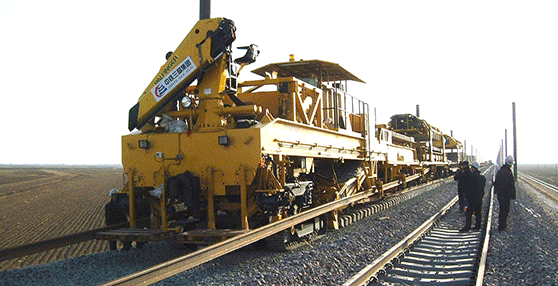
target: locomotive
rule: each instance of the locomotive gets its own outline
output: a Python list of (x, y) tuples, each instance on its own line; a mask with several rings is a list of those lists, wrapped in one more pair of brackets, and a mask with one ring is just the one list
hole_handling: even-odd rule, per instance
[[(384, 195), (383, 184), (399, 180), (404, 188), (411, 178), (422, 181), (447, 174), (450, 164), (445, 153), (444, 134), (414, 116), (396, 115), (388, 126), (380, 125), (370, 130), (369, 104), (346, 93), (347, 82), (364, 82), (336, 63), (320, 60), (296, 60), (292, 54), (289, 61), (269, 64), (251, 71), (262, 79), (238, 82), (239, 71), (255, 61), (259, 53), (257, 45), (242, 47), (247, 52), (241, 58), (233, 58), (231, 45), (235, 38), (236, 28), (233, 21), (223, 18), (201, 19), (172, 54), (129, 112), (129, 129), (134, 132), (122, 137), (122, 163), (124, 170), (125, 186), (119, 193), (119, 199), (127, 208), (131, 229), (122, 230), (104, 238), (145, 241), (179, 237), (182, 242), (197, 244), (209, 244), (299, 213), (305, 210), (367, 190), (373, 190), (380, 196)], [(327, 227), (337, 228), (340, 210), (295, 227), (281, 234), (281, 242), (286, 243), (324, 232)]]

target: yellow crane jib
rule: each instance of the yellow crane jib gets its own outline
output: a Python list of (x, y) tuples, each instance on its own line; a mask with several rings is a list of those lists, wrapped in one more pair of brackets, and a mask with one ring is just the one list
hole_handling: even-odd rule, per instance
[(185, 88), (186, 88), (195, 80), (202, 77), (204, 72), (210, 68), (224, 53), (230, 50), (230, 46), (236, 37), (235, 33), (236, 29), (233, 21), (223, 18), (215, 18), (213, 19), (206, 19), (198, 21), (194, 27), (168, 59), (166, 63), (145, 90), (136, 104), (129, 110), (129, 122), (128, 127), (130, 131), (136, 128), (140, 129), (160, 112), (171, 102), (177, 98)]

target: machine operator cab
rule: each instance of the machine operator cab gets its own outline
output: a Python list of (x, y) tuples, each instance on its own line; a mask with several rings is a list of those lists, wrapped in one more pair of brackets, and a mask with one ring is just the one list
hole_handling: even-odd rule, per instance
[[(294, 55), (290, 55), (290, 62), (273, 63), (256, 69), (251, 72), (266, 78), (263, 80), (247, 81), (239, 84), (239, 98), (244, 101), (253, 102), (269, 112), (271, 116), (340, 132), (352, 132), (368, 135), (368, 122), (369, 104), (350, 95), (346, 91), (346, 87), (349, 80), (364, 83), (363, 81), (349, 72), (338, 64), (320, 60), (303, 60), (295, 61)], [(270, 90), (268, 86), (274, 86)], [(295, 95), (293, 99), (289, 97)]]

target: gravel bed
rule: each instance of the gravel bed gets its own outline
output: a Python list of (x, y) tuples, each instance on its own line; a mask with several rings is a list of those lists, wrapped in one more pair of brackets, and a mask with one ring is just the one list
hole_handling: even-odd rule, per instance
[[(240, 250), (194, 268), (158, 283), (160, 285), (340, 285), (411, 232), (451, 200), (456, 194), (456, 184), (452, 180), (435, 186), (428, 186), (433, 190), (420, 194), (404, 203), (399, 204), (337, 231), (331, 231), (323, 238), (290, 252), (281, 253), (249, 249)], [(140, 250), (108, 252), (14, 270), (0, 271), (0, 281), (5, 285), (98, 285), (187, 253), (173, 248), (169, 245), (163, 242), (149, 244)]]
[(174, 249), (167, 243), (160, 242), (147, 244), (141, 249), (132, 249), (129, 251), (107, 251), (100, 253), (33, 266), (12, 270), (7, 270), (0, 272), (0, 285), (98, 285), (158, 264), (187, 253), (187, 252)]
[(485, 276), (485, 285), (558, 285), (558, 260), (556, 252), (558, 248), (558, 206), (544, 196), (532, 189), (529, 185), (520, 182), (516, 184), (517, 190), (517, 199), (511, 203), (507, 231), (497, 231), (499, 206), (497, 200), (494, 204), (493, 221), (490, 245)]
[(301, 247), (295, 251), (284, 253), (259, 252), (255, 253), (236, 252), (192, 269), (161, 282), (157, 285), (340, 285), (378, 257), (411, 232), (451, 200), (456, 194), (456, 184), (452, 182), (444, 184), (385, 211), (373, 215), (338, 231), (331, 231), (324, 237), (308, 246)]

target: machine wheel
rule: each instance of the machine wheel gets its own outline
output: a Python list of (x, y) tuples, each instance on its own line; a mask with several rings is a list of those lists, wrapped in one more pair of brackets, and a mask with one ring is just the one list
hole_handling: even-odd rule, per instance
[(266, 245), (269, 250), (283, 252), (289, 250), (289, 248), (288, 247), (292, 239), (292, 237), (289, 230), (284, 230), (271, 236), (266, 238)]

